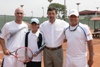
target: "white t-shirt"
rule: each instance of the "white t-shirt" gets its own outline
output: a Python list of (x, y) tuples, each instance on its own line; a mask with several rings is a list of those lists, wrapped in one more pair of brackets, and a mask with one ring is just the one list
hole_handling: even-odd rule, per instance
[[(34, 35), (34, 32), (33, 34), (31, 30), (28, 36), (28, 48), (30, 48), (32, 50), (33, 54), (38, 50), (37, 40), (38, 40), (39, 35), (40, 31), (38, 30)], [(40, 53), (35, 57), (33, 57), (32, 61), (38, 62), (42, 61), (42, 53)], [(42, 40), (43, 40), (43, 39), (42, 38)]]
[(7, 22), (3, 27), (1, 31), (0, 38), (6, 39), (5, 40), (5, 44), (7, 49), (11, 51), (11, 52), (16, 50), (18, 48), (25, 45), (23, 44), (24, 40), (25, 34), (28, 30), (28, 27), (26, 23), (22, 22), (21, 24), (18, 24), (14, 21), (10, 21), (12, 22)]
[[(88, 26), (81, 23), (78, 24), (80, 25), (73, 26), (75, 27), (69, 26), (67, 29), (66, 27), (65, 34), (67, 41), (67, 56), (72, 57), (81, 57), (86, 56), (86, 51), (87, 41), (92, 40), (92, 36)], [(69, 31), (74, 29), (76, 28), (76, 30), (74, 31)]]
[(47, 47), (55, 48), (56, 47), (61, 46), (61, 45), (63, 42), (64, 37), (65, 39), (64, 30), (67, 26), (68, 28), (68, 23), (62, 20), (58, 19), (57, 18), (53, 24), (52, 24), (48, 21), (43, 22), (40, 26), (40, 30), (43, 34), (45, 43)]

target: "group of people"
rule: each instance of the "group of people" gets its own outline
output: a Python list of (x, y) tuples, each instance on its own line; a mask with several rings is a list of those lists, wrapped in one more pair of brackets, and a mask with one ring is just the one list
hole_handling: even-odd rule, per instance
[[(28, 47), (34, 52), (39, 49), (38, 47), (38, 43), (37, 43), (39, 35), (40, 33), (42, 36), (42, 37), (40, 45), (43, 45), (44, 42), (46, 46), (43, 51), (44, 65), (44, 67), (63, 67), (63, 53), (62, 44), (65, 38), (67, 40), (66, 55), (66, 67), (92, 67), (93, 61), (93, 53), (92, 36), (90, 30), (88, 26), (79, 22), (79, 14), (77, 10), (73, 9), (72, 9), (68, 12), (68, 16), (69, 22), (68, 24), (66, 21), (55, 18), (57, 17), (57, 12), (56, 8), (52, 7), (49, 7), (47, 11), (48, 19), (49, 20), (45, 21), (39, 26), (39, 20), (36, 18), (32, 18), (30, 22), (30, 25), (22, 21), (24, 14), (24, 13), (23, 9), (19, 7), (15, 11), (15, 20), (11, 21), (12, 22), (7, 22), (3, 27), (1, 31), (0, 38), (0, 43), (4, 54), (4, 58), (2, 63), (2, 67), (24, 67), (24, 64), (21, 62), (17, 61), (14, 57), (10, 55), (10, 52), (13, 51), (22, 46), (25, 46), (25, 36), (28, 31), (28, 26), (31, 30), (29, 31), (28, 38)], [(42, 55), (42, 53), (40, 53), (36, 56), (33, 57), (32, 61), (31, 61), (26, 64), (26, 67), (41, 67)], [(89, 52), (89, 57), (88, 62), (86, 58), (87, 54), (87, 47)], [(15, 32), (17, 33), (13, 36), (10, 36)], [(18, 31), (20, 29), (22, 30)], [(20, 28), (24, 28), (22, 29)], [(19, 32), (16, 32), (17, 31)]]

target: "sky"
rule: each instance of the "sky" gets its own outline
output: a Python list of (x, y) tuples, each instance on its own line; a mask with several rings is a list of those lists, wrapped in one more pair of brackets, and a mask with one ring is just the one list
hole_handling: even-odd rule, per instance
[[(49, 0), (0, 0), (0, 15), (14, 15), (14, 12), (16, 8), (20, 7), (20, 5), (25, 5), (23, 7), (25, 15), (26, 16), (30, 16), (31, 18), (32, 15), (32, 11), (33, 13), (33, 17), (42, 17), (43, 15), (43, 11), (42, 6), (44, 9), (44, 15), (46, 18), (47, 14), (47, 8), (49, 4), (50, 4), (50, 2), (47, 1)], [(95, 10), (93, 11), (97, 10), (96, 7), (99, 7), (100, 9), (100, 0), (66, 0), (66, 3), (67, 11), (70, 9), (77, 9), (77, 7), (76, 3), (80, 3), (79, 7), (79, 11), (86, 10)], [(51, 3), (57, 3), (64, 4), (64, 0), (53, 0)], [(98, 10), (100, 10), (99, 8)]]

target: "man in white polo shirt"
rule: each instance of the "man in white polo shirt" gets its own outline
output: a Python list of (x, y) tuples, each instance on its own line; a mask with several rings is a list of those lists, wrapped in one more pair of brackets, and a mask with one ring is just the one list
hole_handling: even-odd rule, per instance
[(68, 12), (68, 16), (70, 23), (69, 28), (68, 26), (65, 30), (65, 34), (67, 41), (67, 54), (66, 58), (67, 56), (66, 61), (66, 67), (87, 67), (87, 63), (86, 59), (87, 53), (86, 49), (88, 46), (89, 54), (89, 58), (88, 63), (89, 67), (91, 67), (93, 63), (93, 48), (92, 41), (92, 37), (89, 27), (87, 25), (80, 23), (79, 22), (79, 14), (77, 10), (73, 9), (72, 9)]
[(15, 20), (8, 22), (4, 25), (1, 31), (0, 37), (0, 41), (4, 55), (4, 60), (2, 66), (3, 67), (22, 67), (25, 65), (21, 62), (19, 60), (18, 62), (16, 58), (11, 55), (10, 56), (10, 52), (12, 52), (16, 50), (18, 48), (25, 45), (23, 44), (24, 42), (25, 33), (28, 31), (28, 27), (26, 23), (22, 21), (24, 14), (24, 12), (22, 8), (20, 7), (16, 9), (15, 12)]
[(44, 67), (62, 67), (63, 65), (63, 55), (62, 44), (65, 37), (64, 34), (64, 30), (67, 26), (68, 28), (68, 23), (62, 20), (58, 19), (56, 19), (57, 11), (54, 7), (49, 7), (47, 11), (48, 17), (49, 20), (44, 22), (40, 25), (40, 30), (43, 34), (45, 42), (46, 48), (44, 50)]

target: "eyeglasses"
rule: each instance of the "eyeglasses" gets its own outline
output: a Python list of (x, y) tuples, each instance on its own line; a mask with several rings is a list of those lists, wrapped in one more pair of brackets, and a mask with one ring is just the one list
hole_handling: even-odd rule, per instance
[(19, 12), (17, 13), (15, 14), (24, 14)]

